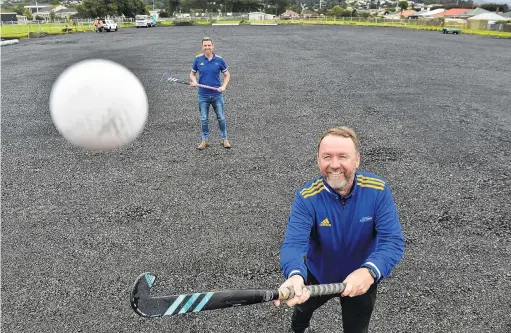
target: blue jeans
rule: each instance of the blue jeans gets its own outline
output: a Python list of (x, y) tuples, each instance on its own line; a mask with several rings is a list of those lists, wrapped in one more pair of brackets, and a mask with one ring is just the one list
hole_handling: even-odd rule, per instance
[(223, 94), (213, 95), (204, 95), (198, 94), (198, 100), (200, 115), (202, 131), (202, 140), (204, 141), (208, 140), (209, 134), (209, 115), (210, 105), (212, 105), (217, 117), (220, 133), (221, 139), (223, 140), (227, 139), (227, 135), (226, 124), (224, 113), (224, 101)]

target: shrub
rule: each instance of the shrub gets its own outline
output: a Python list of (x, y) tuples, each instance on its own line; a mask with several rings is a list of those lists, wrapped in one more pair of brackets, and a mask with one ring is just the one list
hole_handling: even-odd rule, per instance
[(173, 24), (175, 26), (192, 26), (194, 25), (193, 22), (189, 21), (174, 21)]

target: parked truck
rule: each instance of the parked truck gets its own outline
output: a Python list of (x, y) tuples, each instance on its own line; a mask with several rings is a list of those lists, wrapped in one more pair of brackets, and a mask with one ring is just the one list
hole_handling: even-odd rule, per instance
[(148, 28), (149, 27), (155, 27), (156, 25), (156, 18), (155, 16), (143, 15), (136, 15), (135, 20), (136, 24), (136, 28), (144, 27)]

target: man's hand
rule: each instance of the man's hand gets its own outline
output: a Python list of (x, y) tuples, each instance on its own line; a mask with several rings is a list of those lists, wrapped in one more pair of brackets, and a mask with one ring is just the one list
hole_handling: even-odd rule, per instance
[(361, 295), (367, 292), (368, 290), (374, 282), (373, 278), (370, 274), (367, 268), (359, 268), (346, 277), (347, 278), (342, 282), (346, 283), (346, 287), (341, 296), (346, 296), (353, 297)]
[(221, 92), (225, 91), (226, 87), (222, 86), (221, 86), (216, 90), (220, 92)]
[(197, 81), (193, 81), (193, 79), (190, 83), (190, 86), (195, 87), (197, 87), (198, 84)]
[[(310, 296), (309, 291), (305, 287), (303, 278), (299, 275), (293, 275), (280, 286), (280, 288), (287, 287), (293, 287), (295, 295), (292, 299), (284, 301), (289, 307), (293, 307), (297, 304), (301, 304), (308, 300)], [(276, 300), (272, 302), (274, 302), (275, 306), (280, 307), (280, 300)]]

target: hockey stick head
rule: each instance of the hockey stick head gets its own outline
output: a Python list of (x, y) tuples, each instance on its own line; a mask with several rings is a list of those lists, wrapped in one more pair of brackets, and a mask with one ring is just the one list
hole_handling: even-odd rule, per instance
[(170, 77), (168, 73), (166, 72), (164, 73), (163, 73), (161, 81), (164, 82), (164, 81), (168, 81), (169, 77)]
[(150, 291), (156, 279), (155, 275), (149, 272), (147, 272), (138, 276), (132, 288), (130, 302), (131, 300), (131, 306), (135, 312), (141, 316), (146, 317), (152, 317), (141, 311), (139, 304), (144, 303), (149, 299), (150, 295)]

